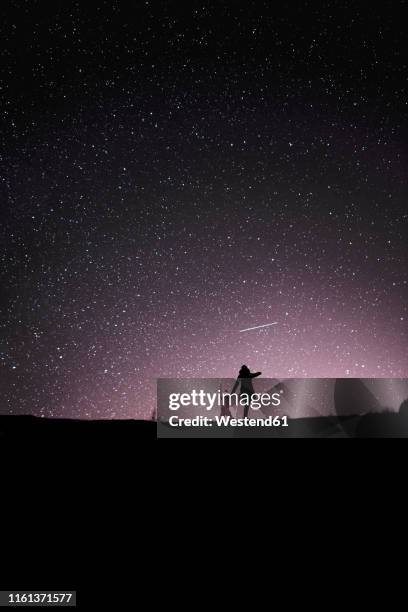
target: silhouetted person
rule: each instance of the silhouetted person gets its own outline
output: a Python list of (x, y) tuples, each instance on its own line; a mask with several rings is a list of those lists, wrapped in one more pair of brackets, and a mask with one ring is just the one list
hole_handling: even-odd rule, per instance
[(239, 396), (244, 394), (248, 396), (247, 403), (244, 407), (244, 417), (247, 417), (252, 397), (254, 390), (252, 382), (252, 378), (256, 377), (262, 374), (261, 372), (251, 373), (249, 369), (246, 365), (242, 365), (242, 366), (239, 372), (238, 377), (232, 389), (231, 394), (235, 392), (240, 384)]

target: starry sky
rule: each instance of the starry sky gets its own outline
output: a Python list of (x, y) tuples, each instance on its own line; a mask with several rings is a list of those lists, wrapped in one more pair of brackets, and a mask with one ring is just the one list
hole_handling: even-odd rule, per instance
[[(396, 1), (378, 6), (360, 1), (226, 2), (52, 2), (32, 0), (0, 3), (1, 166), (0, 369), (1, 412), (88, 418), (150, 418), (155, 404), (155, 380), (159, 377), (234, 377), (243, 362), (269, 377), (408, 377), (407, 336), (408, 233), (407, 228), (407, 111), (406, 2)], [(279, 324), (241, 334), (238, 330), (271, 322)]]

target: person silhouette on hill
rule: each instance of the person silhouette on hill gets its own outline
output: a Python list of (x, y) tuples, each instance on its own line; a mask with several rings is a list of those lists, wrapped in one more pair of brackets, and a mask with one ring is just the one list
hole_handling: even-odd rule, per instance
[(252, 397), (254, 390), (252, 382), (252, 378), (262, 375), (262, 372), (251, 373), (249, 369), (246, 365), (242, 365), (242, 366), (239, 372), (238, 377), (234, 384), (231, 394), (235, 392), (239, 385), (240, 385), (239, 395), (247, 395), (248, 399), (247, 403), (244, 407), (244, 417), (247, 417)]

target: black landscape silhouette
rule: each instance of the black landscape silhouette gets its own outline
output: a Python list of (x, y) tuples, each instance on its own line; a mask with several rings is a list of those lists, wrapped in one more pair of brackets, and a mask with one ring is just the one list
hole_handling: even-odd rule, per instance
[(27, 443), (31, 445), (53, 444), (58, 445), (70, 445), (90, 443), (102, 444), (135, 443), (142, 439), (155, 439), (158, 431), (160, 437), (229, 437), (316, 438), (335, 437), (366, 438), (408, 438), (408, 403), (406, 399), (402, 404), (398, 413), (387, 410), (380, 412), (339, 416), (324, 416), (288, 419), (288, 427), (241, 427), (223, 426), (211, 428), (211, 432), (206, 428), (179, 427), (175, 428), (167, 424), (141, 420), (84, 420), (49, 418), (42, 418), (29, 415), (0, 415), (0, 446), (5, 443)]
[(90, 443), (103, 444), (132, 443), (142, 439), (156, 439), (156, 425), (154, 421), (140, 420), (111, 420), (107, 419), (97, 420), (91, 420), (48, 418), (42, 418), (30, 415), (0, 415), (0, 446), (4, 443), (26, 443), (30, 445), (36, 444), (71, 445), (75, 450), (75, 445)]

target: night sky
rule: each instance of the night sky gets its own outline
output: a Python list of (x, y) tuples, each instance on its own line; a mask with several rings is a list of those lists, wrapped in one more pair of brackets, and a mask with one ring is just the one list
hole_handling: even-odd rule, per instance
[[(408, 61), (406, 55), (407, 3), (331, 2), (51, 2), (2, 2), (0, 7), (1, 183), (0, 412), (90, 418), (150, 418), (155, 404), (156, 377), (234, 377), (243, 363), (269, 377), (408, 377), (407, 334), (408, 254), (407, 163)], [(279, 324), (241, 334), (238, 330), (271, 322)]]

